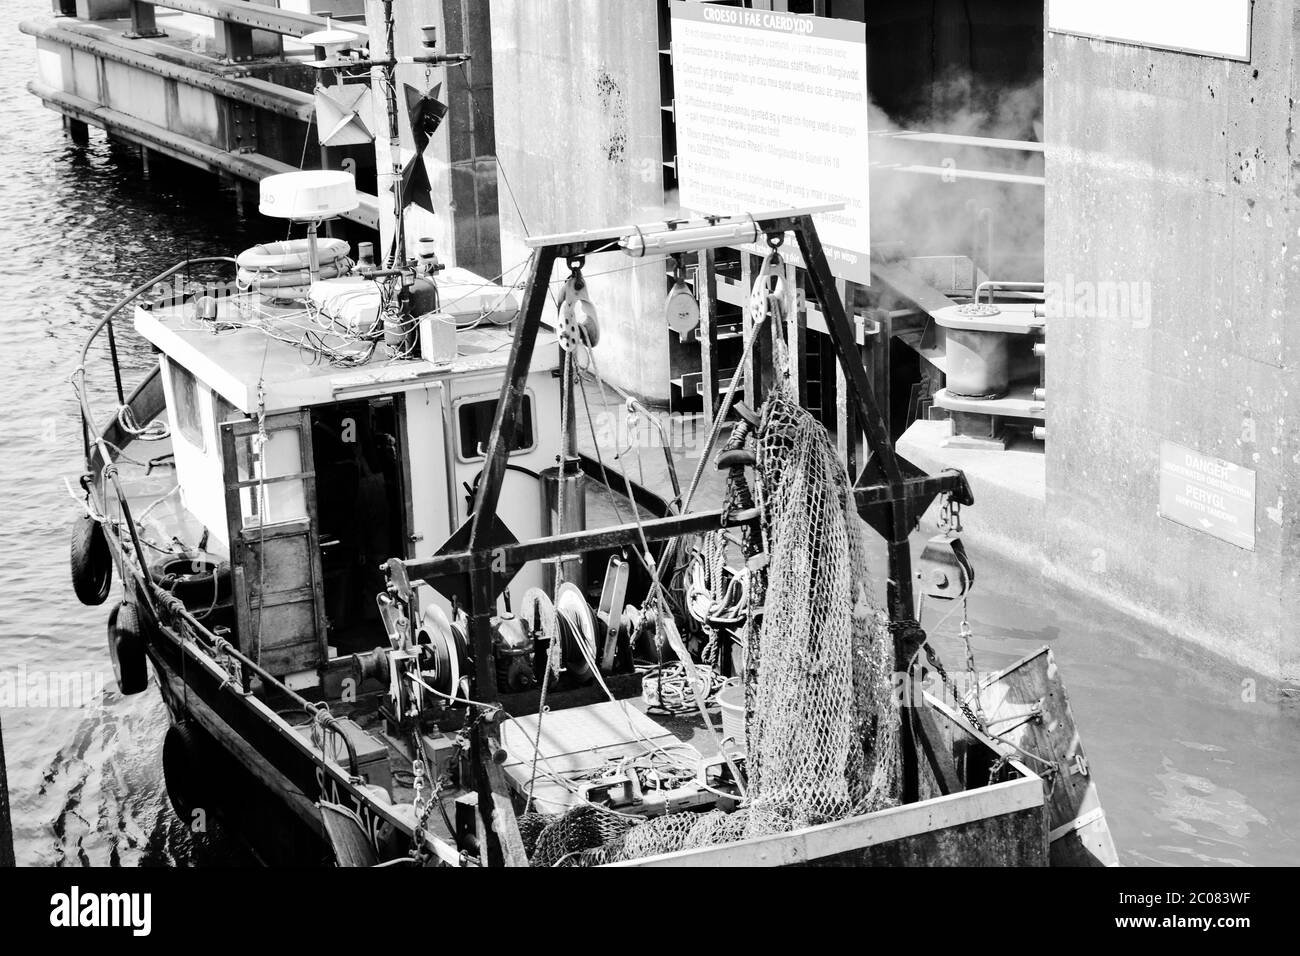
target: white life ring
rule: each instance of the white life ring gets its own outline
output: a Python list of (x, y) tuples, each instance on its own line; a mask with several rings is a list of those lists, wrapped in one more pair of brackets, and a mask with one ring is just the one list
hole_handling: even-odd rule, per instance
[[(237, 279), (240, 286), (260, 291), (278, 290), (283, 288), (310, 285), (311, 280), (310, 269), (305, 268), (281, 271), (260, 271), (240, 268)], [(320, 263), (319, 278), (328, 279), (346, 275), (350, 271), (352, 264), (348, 258)]]
[[(310, 265), (309, 239), (304, 238), (259, 244), (244, 251), (237, 257), (237, 265), (243, 270), (274, 272), (306, 270)], [(327, 263), (347, 258), (350, 248), (346, 240), (326, 237), (317, 240), (318, 259), (322, 267)]]

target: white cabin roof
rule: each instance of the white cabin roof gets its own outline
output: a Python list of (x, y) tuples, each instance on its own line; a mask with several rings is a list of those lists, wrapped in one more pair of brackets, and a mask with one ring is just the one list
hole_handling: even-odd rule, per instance
[[(509, 328), (488, 323), (456, 332), (458, 355), (450, 364), (436, 364), (424, 359), (394, 360), (381, 342), (365, 365), (337, 366), (317, 354), (291, 344), (304, 338), (304, 325), (311, 321), (301, 306), (269, 304), (254, 294), (219, 298), (216, 323), (195, 318), (195, 303), (135, 310), (134, 325), (139, 334), (246, 414), (257, 411), (259, 380), (265, 389), (265, 412), (270, 413), (335, 402), (347, 397), (400, 392), (436, 380), (504, 371), (509, 358), (513, 336)], [(543, 330), (537, 340), (530, 372), (548, 371), (560, 365), (556, 334)], [(364, 355), (361, 345), (349, 345), (344, 350)], [(249, 308), (255, 310), (250, 324)]]

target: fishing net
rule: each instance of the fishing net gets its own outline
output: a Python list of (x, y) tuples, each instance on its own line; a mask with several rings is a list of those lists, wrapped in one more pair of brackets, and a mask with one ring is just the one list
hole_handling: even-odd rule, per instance
[[(730, 814), (717, 810), (667, 814), (637, 823), (591, 806), (579, 806), (544, 823), (535, 844), (531, 845), (527, 836), (522, 842), (533, 866), (597, 866), (736, 841), (745, 838), (749, 812), (743, 809)], [(525, 831), (524, 820), (540, 814), (526, 814), (521, 820), (521, 835)], [(527, 828), (533, 833), (534, 822)]]
[(573, 856), (587, 850), (597, 849), (619, 839), (634, 823), (632, 819), (589, 804), (580, 804), (562, 814), (525, 813), (519, 819), (519, 829), (523, 846), (532, 866), (549, 867), (570, 863)]
[(825, 430), (781, 385), (765, 404), (756, 444), (757, 487), (769, 557), (765, 611), (751, 643), (753, 683), (747, 725), (750, 822), (749, 836), (827, 822), (896, 802), (898, 773), (898, 713), (892, 687), (892, 650), (888, 629), (868, 575), (866, 526), (857, 513), (846, 470)]

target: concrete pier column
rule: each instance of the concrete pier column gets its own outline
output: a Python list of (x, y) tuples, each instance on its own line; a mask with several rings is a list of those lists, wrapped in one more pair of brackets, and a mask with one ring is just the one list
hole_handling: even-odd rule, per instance
[[(232, 191), (235, 202), (236, 213), (241, 219), (245, 216), (250, 196), (249, 185), (241, 178), (224, 171), (219, 171), (217, 175), (220, 186), (224, 189), (228, 188)], [(253, 198), (254, 209), (256, 206), (256, 198)]]
[(257, 213), (260, 196), (260, 189), (258, 184), (239, 177), (229, 176), (222, 179), (222, 185), (230, 187), (234, 195), (236, 214), (241, 218)]
[(130, 16), (130, 8), (131, 0), (75, 0), (76, 17), (82, 20), (91, 21), (123, 19)]
[(86, 145), (89, 141), (89, 128), (87, 123), (79, 120), (73, 119), (65, 116), (63, 121), (65, 131), (74, 143), (78, 145)]
[[(644, 222), (661, 218), (664, 200), (663, 145), (657, 5), (628, 0), (496, 0), (491, 6), (491, 45), (498, 53), (492, 61), (493, 126), (476, 132), (494, 135), (505, 197), (499, 204), (502, 267), (528, 259), (527, 236), (592, 228), (597, 224)], [(604, 379), (642, 398), (661, 403), (669, 399), (669, 344), (663, 316), (666, 268), (663, 259), (628, 260), (613, 255), (589, 261), (590, 293), (602, 316), (599, 370)], [(453, 99), (453, 114), (472, 115), (472, 109)], [(556, 56), (564, 56), (565, 69), (555, 70)], [(478, 72), (486, 65), (477, 57), (473, 67)]]
[[(1050, 320), (1045, 387), (1051, 391), (1051, 440), (1047, 442), (1045, 556), (1058, 580), (1079, 584), (1120, 609), (1134, 607), (1176, 635), (1273, 680), (1300, 681), (1300, 595), (1300, 523), (1294, 490), (1300, 455), (1300, 327), (1291, 319), (1300, 288), (1292, 249), (1300, 217), (1293, 199), (1293, 135), (1298, 113), (1291, 68), (1300, 45), (1291, 4), (1254, 4), (1249, 63), (1047, 31), (1044, 47), (1047, 172), (1045, 191), (1045, 279), (1060, 307)], [(1218, 692), (1237, 697), (1236, 679), (1220, 668)], [(1184, 502), (1206, 505), (1196, 519)], [(1198, 482), (1220, 482), (1206, 493)]]

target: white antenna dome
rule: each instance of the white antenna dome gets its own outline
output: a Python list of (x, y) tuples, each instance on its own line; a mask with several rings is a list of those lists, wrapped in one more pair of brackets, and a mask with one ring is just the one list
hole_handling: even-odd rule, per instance
[(261, 180), (259, 210), (264, 216), (297, 221), (318, 221), (332, 218), (357, 208), (359, 204), (353, 176), (349, 172), (330, 170), (306, 170), (274, 175)]

